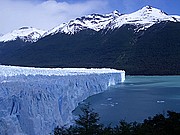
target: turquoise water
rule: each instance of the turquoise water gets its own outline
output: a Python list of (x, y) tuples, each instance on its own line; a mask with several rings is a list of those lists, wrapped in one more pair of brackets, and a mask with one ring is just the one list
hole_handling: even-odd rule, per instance
[[(100, 114), (100, 120), (104, 125), (109, 124), (116, 125), (122, 119), (128, 122), (132, 122), (135, 121), (139, 122), (143, 122), (144, 119), (159, 113), (166, 114), (167, 110), (175, 111), (180, 113), (180, 76), (126, 76), (125, 82), (111, 87), (106, 91), (100, 94), (95, 95), (90, 97), (83, 102), (90, 103), (92, 108), (98, 113)], [(79, 108), (78, 106), (74, 112), (75, 115), (79, 114)]]

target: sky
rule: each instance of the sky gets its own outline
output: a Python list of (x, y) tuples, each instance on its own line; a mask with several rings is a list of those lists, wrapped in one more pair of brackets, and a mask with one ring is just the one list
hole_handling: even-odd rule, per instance
[(93, 13), (98, 13), (102, 14), (109, 13), (117, 9), (120, 13), (126, 14), (124, 13), (131, 13), (138, 10), (147, 5), (151, 5), (152, 6), (160, 9), (169, 14), (174, 15), (180, 15), (180, 10), (179, 6), (180, 4), (180, 0), (0, 0), (0, 34), (5, 34), (13, 30), (18, 29), (22, 27), (27, 26), (33, 27), (41, 29), (48, 30), (62, 23), (67, 22), (72, 19)]

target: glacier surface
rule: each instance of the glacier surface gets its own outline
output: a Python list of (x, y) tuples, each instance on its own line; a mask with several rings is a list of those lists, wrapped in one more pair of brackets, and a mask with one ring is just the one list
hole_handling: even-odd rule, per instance
[(56, 68), (52, 69), (48, 68), (35, 68), (4, 66), (0, 65), (0, 134), (3, 135), (45, 135), (51, 133), (54, 128), (58, 125), (70, 124), (73, 119), (72, 111), (77, 107), (78, 103), (82, 101), (91, 95), (96, 94), (102, 92), (112, 85), (123, 82), (125, 79), (125, 71), (120, 71), (112, 69), (66, 69)]

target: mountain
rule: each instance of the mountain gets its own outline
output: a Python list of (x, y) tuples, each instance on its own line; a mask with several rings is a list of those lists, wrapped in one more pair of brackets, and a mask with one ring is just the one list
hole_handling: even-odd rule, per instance
[(36, 67), (89, 67), (87, 68), (96, 67), (104, 67), (120, 69), (124, 69), (127, 74), (140, 75), (175, 75), (180, 74), (179, 66), (180, 67), (180, 27), (179, 16), (169, 15), (158, 9), (148, 6), (147, 6), (131, 14), (121, 14), (117, 11), (105, 15), (93, 14), (72, 20), (70, 22), (62, 24), (46, 32), (38, 41), (30, 43), (24, 42), (20, 39), (10, 42), (0, 43), (0, 63), (7, 65), (35, 66)]
[(61, 24), (48, 31), (40, 30), (35, 28), (29, 27), (23, 27), (18, 30), (15, 30), (10, 33), (6, 34), (1, 37), (0, 38), (0, 42), (4, 42), (16, 40), (18, 38), (26, 42), (35, 42), (41, 38), (45, 37), (45, 36), (57, 34), (57, 33), (74, 34), (78, 32), (83, 30), (90, 29), (95, 31), (99, 31), (103, 29), (114, 29), (119, 28), (125, 24), (129, 24), (137, 26), (136, 31), (143, 30), (148, 28), (157, 23), (164, 21), (179, 22), (180, 20), (180, 16), (178, 16), (174, 15), (174, 16), (166, 14), (166, 13), (158, 9), (154, 8), (150, 6), (147, 6), (133, 13), (129, 14), (121, 14), (116, 10), (109, 14), (102, 15), (98, 14), (93, 14), (74, 19), (66, 23)]
[(71, 20), (70, 22), (62, 24), (54, 28), (46, 33), (45, 35), (53, 35), (57, 33), (61, 33), (72, 34), (76, 33), (82, 30), (89, 29), (97, 31), (99, 31), (103, 29), (112, 29), (119, 28), (124, 25), (127, 24), (135, 25), (138, 27), (136, 31), (146, 29), (150, 27), (156, 23), (164, 21), (170, 21), (175, 22), (179, 21), (180, 16), (170, 16), (168, 15), (164, 12), (158, 9), (154, 8), (150, 6), (147, 6), (133, 13), (129, 14), (121, 14), (116, 10), (109, 14), (101, 15), (97, 14), (93, 14), (86, 16), (84, 16), (80, 18), (76, 18), (75, 20)]
[(4, 35), (0, 36), (0, 42), (5, 42), (17, 40), (18, 38), (25, 42), (36, 42), (39, 38), (43, 37), (42, 36), (46, 31), (38, 29), (31, 27), (23, 27), (21, 28), (13, 31)]
[(116, 10), (112, 12), (112, 13), (104, 15), (97, 14), (93, 14), (81, 17), (82, 18), (76, 18), (75, 20), (71, 20), (70, 22), (62, 24), (56, 27), (49, 31), (45, 34), (46, 36), (49, 35), (53, 35), (57, 33), (59, 33), (74, 34), (82, 30), (89, 29), (97, 31), (108, 28), (110, 23), (114, 21), (116, 19), (122, 15)]

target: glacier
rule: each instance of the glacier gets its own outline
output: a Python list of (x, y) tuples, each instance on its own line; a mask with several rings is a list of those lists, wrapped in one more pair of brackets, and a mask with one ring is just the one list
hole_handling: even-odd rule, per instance
[(56, 126), (61, 125), (68, 125), (72, 123), (73, 118), (72, 111), (79, 105), (77, 104), (81, 102), (90, 96), (104, 91), (110, 86), (119, 83), (124, 82), (125, 78), (125, 71), (121, 70), (109, 69), (88, 69), (78, 68), (74, 69), (70, 68), (40, 68), (24, 67), (6, 66), (0, 65), (0, 135), (45, 135), (51, 133)]

